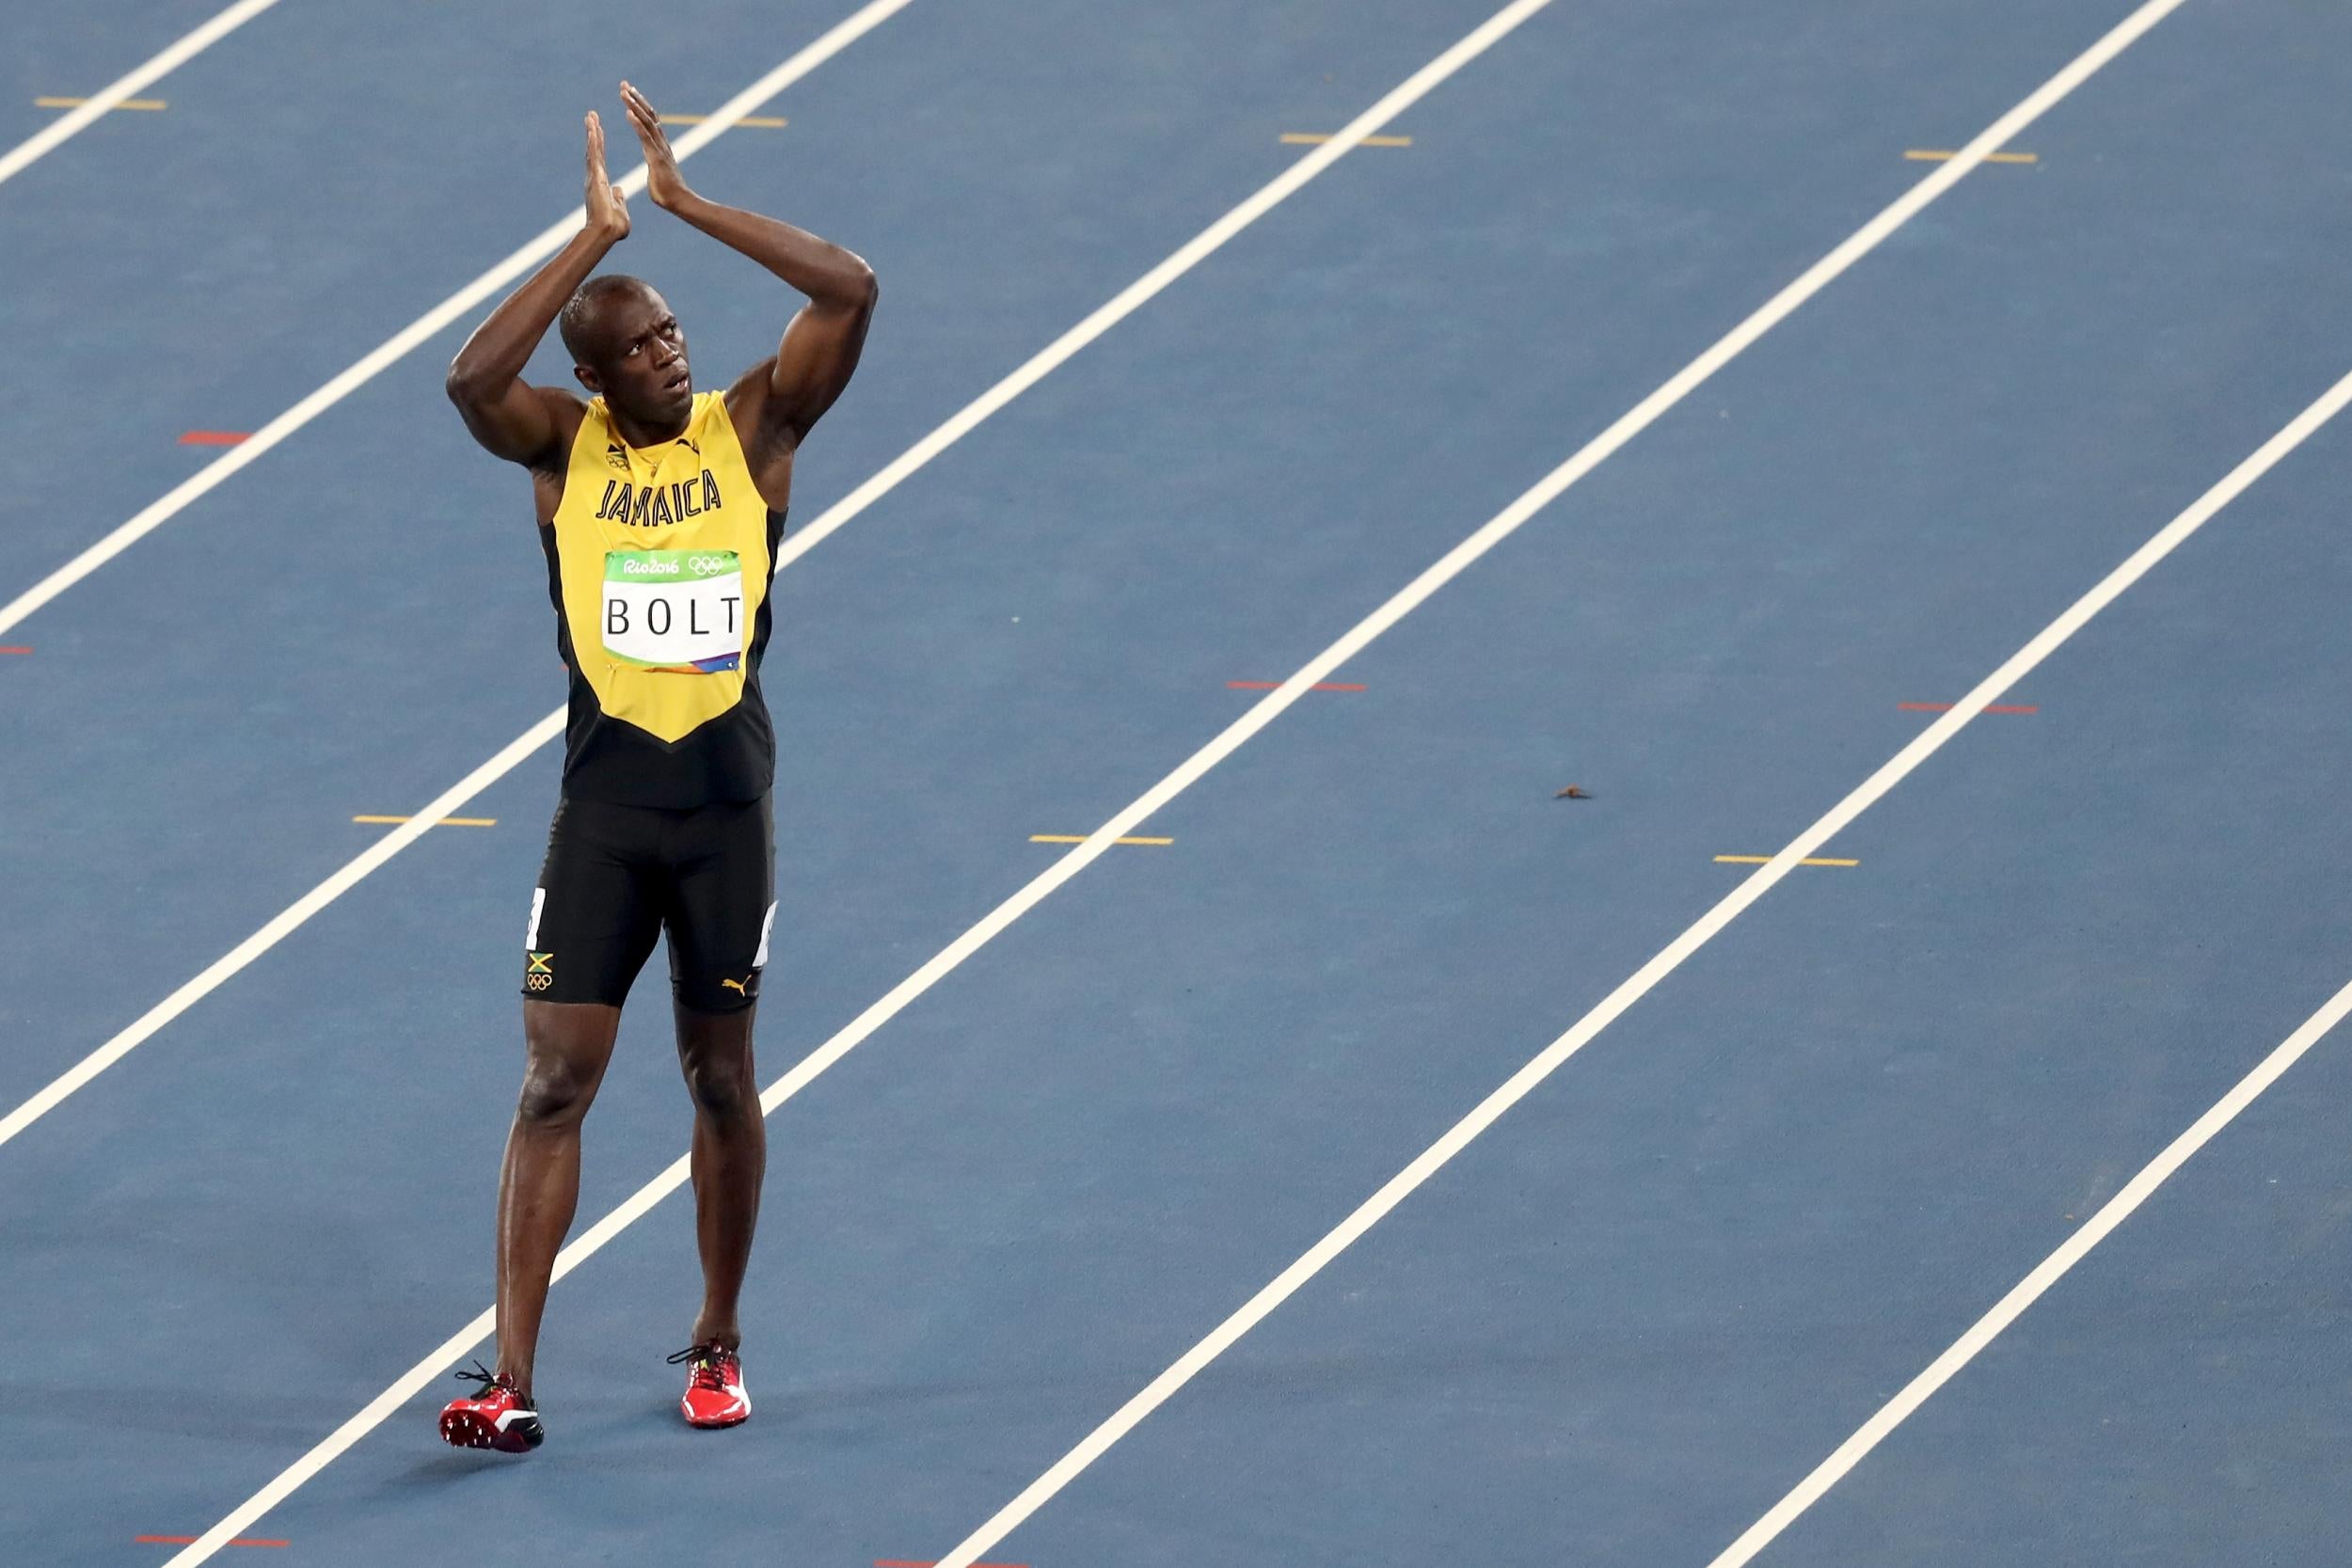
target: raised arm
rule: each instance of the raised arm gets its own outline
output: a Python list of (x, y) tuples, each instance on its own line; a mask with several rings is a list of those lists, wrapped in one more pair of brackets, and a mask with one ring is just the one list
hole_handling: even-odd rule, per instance
[(840, 395), (856, 369), (878, 294), (875, 274), (858, 255), (781, 221), (705, 199), (684, 184), (656, 110), (632, 86), (623, 83), (623, 99), (645, 155), (649, 175), (647, 194), (656, 204), (759, 263), (810, 300), (789, 322), (775, 356), (755, 367), (730, 389), (729, 405), (740, 426), (751, 425), (764, 436), (781, 436), (788, 451)]
[(566, 388), (528, 387), (520, 377), (537, 345), (566, 303), (612, 246), (629, 233), (629, 221), (622, 196), (612, 189), (605, 169), (603, 135), (597, 115), (586, 115), (586, 221), (582, 230), (497, 309), (467, 341), (451, 366), (444, 387), (477, 441), (494, 455), (539, 468), (561, 463), (564, 445), (577, 426), (580, 399)]

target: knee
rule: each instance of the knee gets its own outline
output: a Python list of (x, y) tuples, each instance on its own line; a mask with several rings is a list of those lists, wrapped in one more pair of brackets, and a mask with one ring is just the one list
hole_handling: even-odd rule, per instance
[(577, 1124), (584, 1114), (591, 1096), (591, 1086), (585, 1074), (559, 1056), (534, 1056), (530, 1063), (517, 1103), (517, 1118), (525, 1124), (541, 1127), (562, 1127)]
[(735, 1121), (755, 1113), (756, 1101), (747, 1066), (738, 1063), (718, 1064), (698, 1063), (688, 1066), (685, 1075), (688, 1088), (699, 1114), (713, 1120)]

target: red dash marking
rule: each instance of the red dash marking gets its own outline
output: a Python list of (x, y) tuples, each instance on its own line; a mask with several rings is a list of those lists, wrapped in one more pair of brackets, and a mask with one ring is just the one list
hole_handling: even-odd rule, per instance
[(34, 651), (31, 646), (8, 645), (0, 647), (0, 655), (31, 655)]
[(250, 438), (250, 433), (210, 431), (187, 431), (179, 437), (179, 444), (200, 446), (232, 446), (241, 444)]
[[(1229, 689), (1270, 690), (1278, 689), (1282, 683), (1268, 681), (1228, 681)], [(1327, 691), (1364, 692), (1367, 689), (1365, 685), (1347, 683), (1321, 683), (1311, 687), (1311, 690)]]
[[(192, 1544), (200, 1538), (194, 1536), (139, 1535), (135, 1538), (135, 1544)], [(288, 1547), (291, 1542), (283, 1540), (239, 1538), (229, 1541), (228, 1545), (243, 1547)]]
[[(1984, 708), (1982, 712), (1992, 714), (2031, 715), (2040, 712), (2037, 705), (1993, 705)], [(1935, 704), (1904, 702), (1898, 705), (1900, 711), (1948, 712), (1956, 705), (1949, 703)]]

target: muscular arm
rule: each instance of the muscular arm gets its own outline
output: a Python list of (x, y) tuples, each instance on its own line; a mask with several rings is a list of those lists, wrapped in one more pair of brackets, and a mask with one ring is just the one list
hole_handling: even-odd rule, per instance
[(605, 176), (601, 123), (593, 112), (587, 118), (587, 222), (580, 233), (498, 308), (469, 339), (451, 366), (444, 387), (477, 441), (494, 455), (539, 468), (559, 463), (566, 440), (577, 424), (580, 400), (565, 389), (530, 387), (519, 378), (532, 353), (569, 298), (615, 243), (629, 232), (626, 207)]
[(706, 199), (683, 184), (655, 109), (634, 87), (623, 84), (624, 101), (645, 152), (649, 174), (648, 194), (656, 204), (762, 265), (810, 300), (788, 324), (776, 355), (740, 380), (728, 395), (730, 407), (761, 432), (778, 434), (792, 447), (837, 399), (856, 369), (879, 292), (872, 269), (854, 253), (782, 221)]

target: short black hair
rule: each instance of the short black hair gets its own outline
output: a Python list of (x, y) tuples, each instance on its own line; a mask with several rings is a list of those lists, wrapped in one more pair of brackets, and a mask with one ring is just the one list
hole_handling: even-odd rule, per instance
[(592, 342), (591, 328), (598, 308), (611, 299), (635, 292), (652, 293), (651, 286), (639, 278), (628, 275), (609, 274), (591, 277), (577, 290), (560, 312), (558, 323), (561, 339), (577, 365), (592, 365), (591, 348), (599, 346)]

